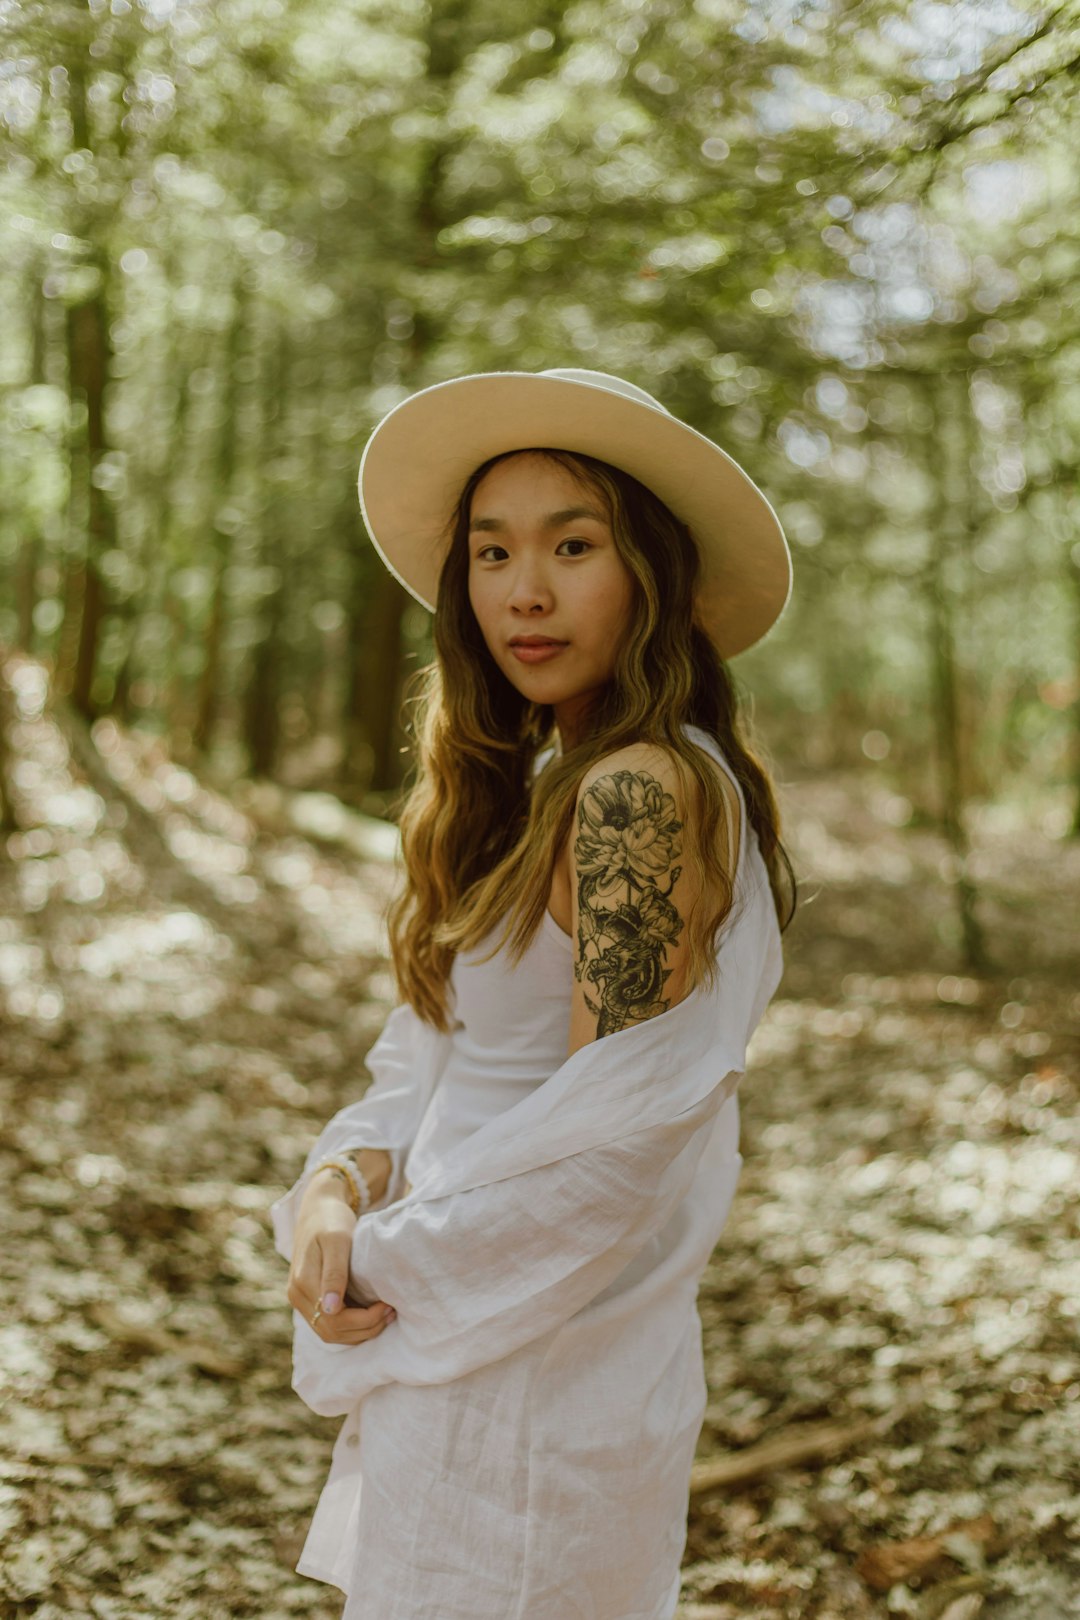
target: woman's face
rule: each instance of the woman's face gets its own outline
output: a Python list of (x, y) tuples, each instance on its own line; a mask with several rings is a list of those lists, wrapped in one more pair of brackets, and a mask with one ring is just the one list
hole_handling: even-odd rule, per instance
[[(470, 508), (468, 595), (486, 643), (500, 669), (525, 698), (553, 706), (564, 748), (572, 746), (577, 722), (613, 673), (616, 655), (630, 621), (634, 579), (616, 548), (605, 503), (567, 470), (542, 455), (525, 451), (495, 465), (476, 487)], [(538, 657), (514, 649), (515, 638), (545, 638), (559, 645)]]

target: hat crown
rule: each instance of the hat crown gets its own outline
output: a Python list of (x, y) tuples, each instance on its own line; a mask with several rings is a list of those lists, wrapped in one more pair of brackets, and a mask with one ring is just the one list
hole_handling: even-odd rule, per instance
[(582, 368), (552, 368), (538, 374), (586, 384), (620, 394), (637, 402), (645, 404), (666, 415), (671, 415), (662, 404), (645, 390), (619, 377), (599, 371)]

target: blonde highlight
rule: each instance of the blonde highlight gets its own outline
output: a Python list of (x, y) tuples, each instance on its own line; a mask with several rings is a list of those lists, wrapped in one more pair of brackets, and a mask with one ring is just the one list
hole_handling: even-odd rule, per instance
[(714, 983), (716, 932), (732, 911), (733, 885), (726, 858), (731, 834), (728, 807), (713, 766), (681, 728), (689, 721), (713, 736), (739, 782), (766, 867), (781, 930), (794, 916), (798, 884), (780, 836), (779, 810), (767, 767), (746, 740), (735, 681), (693, 612), (700, 562), (691, 533), (658, 498), (629, 474), (585, 455), (542, 446), (525, 453), (548, 456), (607, 504), (614, 540), (634, 583), (629, 629), (617, 652), (611, 679), (593, 704), (579, 740), (535, 775), (536, 758), (557, 739), (553, 709), (524, 698), (500, 670), (485, 643), (468, 598), (468, 527), (473, 491), (502, 455), (482, 464), (466, 482), (451, 522), (434, 615), (435, 659), (410, 681), (405, 704), (415, 710), (415, 777), (405, 790), (399, 818), (405, 885), (386, 914), (398, 993), (429, 1025), (449, 1030), (448, 985), (454, 958), (462, 950), (474, 951), (504, 924), (482, 961), (505, 946), (512, 962), (519, 961), (543, 919), (560, 851), (568, 839), (580, 783), (595, 761), (631, 743), (653, 743), (669, 756), (697, 813), (684, 856), (698, 877), (702, 899), (688, 919), (691, 985)]

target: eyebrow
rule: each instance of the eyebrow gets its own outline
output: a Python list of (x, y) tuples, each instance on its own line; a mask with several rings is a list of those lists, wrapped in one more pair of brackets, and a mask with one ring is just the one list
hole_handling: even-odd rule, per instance
[[(555, 529), (575, 520), (586, 518), (602, 523), (608, 522), (603, 514), (588, 506), (575, 506), (547, 514), (541, 521), (541, 526), (547, 529)], [(496, 517), (481, 517), (470, 521), (470, 533), (481, 532), (499, 532), (505, 530), (507, 526), (505, 521)]]

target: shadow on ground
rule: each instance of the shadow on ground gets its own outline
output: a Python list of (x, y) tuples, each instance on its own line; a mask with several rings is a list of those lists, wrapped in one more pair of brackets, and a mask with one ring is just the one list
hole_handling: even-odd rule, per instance
[[(363, 1060), (391, 1005), (381, 920), (393, 867), (295, 830), (284, 810), (211, 792), (149, 741), (51, 713), (41, 666), (6, 658), (14, 830), (0, 869), (0, 1202), (3, 1208), (0, 1447), (0, 1614), (41, 1620), (341, 1615), (339, 1594), (293, 1573), (338, 1422), (314, 1418), (289, 1389), (291, 1319), (266, 1217), (325, 1119), (366, 1084)], [(787, 941), (787, 975), (755, 1039), (743, 1090), (744, 1180), (700, 1296), (711, 1397), (699, 1461), (742, 1454), (821, 1425), (862, 1434), (830, 1457), (760, 1470), (739, 1485), (694, 1496), (685, 1563), (685, 1617), (852, 1620), (909, 1614), (923, 1620), (1051, 1620), (1080, 1613), (1080, 1368), (1076, 1355), (1080, 1268), (1076, 1241), (1078, 992), (1072, 916), (1080, 850), (992, 819), (976, 832), (973, 859), (995, 971), (978, 979), (959, 968), (938, 840), (893, 826), (888, 797), (856, 779), (790, 785), (786, 813), (806, 900)]]

